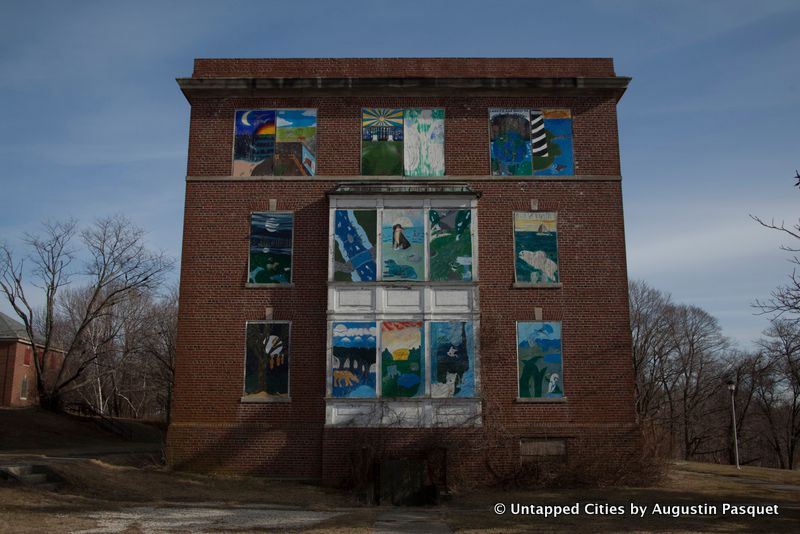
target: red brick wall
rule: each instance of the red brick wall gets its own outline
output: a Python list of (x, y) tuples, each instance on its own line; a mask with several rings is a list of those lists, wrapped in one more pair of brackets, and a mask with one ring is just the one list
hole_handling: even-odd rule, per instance
[[(11, 342), (0, 342), (0, 378), (3, 382), (0, 398), (1, 405), (18, 407), (31, 405), (36, 403), (37, 396), (35, 367), (31, 356), (29, 365), (25, 365), (25, 351), (31, 351), (31, 347), (25, 343)], [(24, 375), (28, 377), (28, 392), (26, 400), (20, 398), (22, 380)]]
[[(292, 99), (198, 99), (192, 106), (188, 170), (190, 176), (230, 176), (234, 108), (318, 107), (318, 179), (314, 181), (188, 181), (186, 190), (176, 382), (169, 440), (169, 463), (182, 468), (247, 472), (338, 481), (349, 476), (349, 451), (364, 438), (364, 430), (325, 428), (326, 315), (328, 243), (328, 193), (336, 184), (335, 177), (360, 174), (360, 107), (445, 107), (447, 175), (482, 176), (489, 174), (488, 107), (571, 108), (573, 115), (576, 172), (580, 175), (619, 175), (619, 159), (614, 98), (322, 98)], [(473, 181), (469, 187), (481, 193), (478, 214), (481, 327), (480, 380), (484, 403), (484, 428), (465, 432), (473, 437), (503, 429), (516, 437), (549, 436), (567, 438), (569, 455), (586, 455), (593, 449), (609, 451), (635, 448), (632, 373), (621, 186), (619, 181), (564, 181), (539, 179), (524, 181)], [(263, 320), (266, 306), (273, 307), (275, 320), (292, 320), (290, 403), (240, 404), (243, 386), (246, 320)], [(516, 320), (533, 320), (535, 307), (543, 308), (543, 320), (562, 320), (564, 403), (517, 403)], [(530, 199), (538, 199), (540, 210), (558, 211), (561, 289), (514, 289), (512, 211), (530, 209)], [(250, 212), (267, 210), (271, 198), (278, 199), (278, 209), (295, 211), (294, 288), (246, 288)], [(197, 60), (195, 76), (291, 75), (338, 72), (342, 65), (324, 62), (307, 71), (300, 60), (233, 60)], [(430, 442), (435, 430), (388, 430), (379, 438), (389, 452), (399, 453)], [(454, 449), (448, 458), (470, 477), (485, 481), (485, 452)], [(571, 60), (556, 60), (550, 68), (613, 75), (611, 60), (569, 65)], [(519, 460), (514, 446), (493, 452), (496, 464), (510, 470)], [(409, 75), (427, 66), (409, 64), (403, 72)], [(449, 441), (454, 431), (440, 431), (441, 441)], [(364, 75), (352, 60), (352, 75)], [(474, 68), (488, 69), (488, 62)]]
[(232, 171), (232, 146), (235, 109), (297, 107), (318, 108), (317, 144), (317, 175), (354, 176), (360, 174), (361, 132), (361, 107), (436, 107), (445, 109), (445, 174), (454, 176), (490, 175), (488, 107), (563, 108), (572, 110), (573, 119), (575, 167), (577, 175), (620, 175), (615, 98), (465, 98), (385, 98), (327, 97), (294, 99), (252, 99), (240, 98), (199, 100), (192, 105), (187, 174), (191, 176), (230, 176)]
[[(220, 461), (206, 450), (222, 440), (232, 452), (245, 434), (264, 444), (264, 451), (282, 450), (289, 434), (302, 430), (302, 439), (318, 450), (324, 421), (328, 206), (325, 194), (336, 182), (188, 182), (187, 188), (179, 334), (179, 350), (173, 421), (180, 424), (195, 423), (224, 427), (197, 429), (205, 443), (198, 443), (193, 432), (176, 427), (172, 437), (187, 447), (173, 447), (175, 463)], [(570, 431), (574, 433), (586, 426), (623, 425), (633, 422), (632, 388), (621, 194), (619, 182), (542, 182), (514, 183), (473, 182), (470, 187), (482, 193), (478, 213), (481, 316), (481, 389), (501, 413), (486, 413), (486, 418), (501, 417), (503, 424), (521, 435)], [(292, 320), (291, 403), (241, 404), (244, 359), (245, 321), (263, 319), (265, 306), (273, 306), (275, 319)], [(564, 386), (568, 402), (561, 404), (515, 404), (517, 393), (515, 320), (533, 320), (535, 307), (542, 307), (544, 320), (563, 320)], [(514, 289), (512, 211), (529, 209), (532, 198), (538, 199), (540, 209), (558, 211), (560, 268), (562, 289)], [(270, 198), (278, 198), (278, 209), (295, 211), (294, 288), (270, 289), (246, 288), (250, 211), (266, 210)], [(320, 456), (297, 464), (288, 472), (311, 477), (320, 476)], [(284, 470), (288, 464), (274, 466), (273, 474)], [(247, 470), (253, 465), (245, 462), (238, 466)], [(250, 428), (254, 420), (259, 430)]]
[(473, 77), (603, 77), (615, 76), (612, 58), (280, 58), (267, 58), (255, 59), (239, 58), (235, 59), (195, 59), (193, 78), (250, 77)]

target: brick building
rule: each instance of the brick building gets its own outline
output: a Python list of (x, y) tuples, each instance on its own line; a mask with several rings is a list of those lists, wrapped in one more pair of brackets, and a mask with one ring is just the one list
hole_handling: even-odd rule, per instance
[(170, 464), (179, 468), (228, 471), (339, 482), (352, 477), (358, 463), (443, 452), (449, 475), (480, 481), (507, 475), (524, 462), (623, 456), (637, 449), (616, 106), (630, 79), (616, 76), (611, 59), (391, 59), (197, 59), (192, 77), (177, 80), (191, 106), (175, 392), (168, 442)]
[[(33, 356), (33, 347), (23, 324), (0, 312), (0, 372), (2, 376), (0, 383), (0, 406), (20, 407), (38, 404), (38, 397), (36, 376), (37, 371)], [(57, 370), (63, 362), (63, 354), (57, 350), (53, 350), (45, 360), (47, 367), (43, 370), (45, 381), (56, 379)], [(43, 348), (37, 343), (38, 348)]]

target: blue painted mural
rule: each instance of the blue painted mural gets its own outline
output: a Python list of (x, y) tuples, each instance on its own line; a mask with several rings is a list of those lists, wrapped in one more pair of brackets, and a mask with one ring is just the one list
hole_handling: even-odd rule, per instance
[(334, 235), (335, 243), (333, 277), (335, 281), (375, 281), (377, 276), (377, 269), (375, 259), (376, 252), (375, 245), (377, 234), (377, 210), (336, 210), (334, 216)]
[(430, 322), (431, 386), (431, 397), (471, 397), (475, 395), (474, 352), (474, 335), (472, 322), (454, 321), (450, 322)]
[(332, 352), (332, 396), (338, 398), (371, 398), (376, 396), (376, 322), (333, 322), (332, 327), (332, 338), (331, 342)]
[(519, 397), (524, 398), (560, 398), (564, 396), (563, 387), (561, 380), (563, 375), (562, 365), (561, 322), (517, 322), (518, 359), (519, 371)]

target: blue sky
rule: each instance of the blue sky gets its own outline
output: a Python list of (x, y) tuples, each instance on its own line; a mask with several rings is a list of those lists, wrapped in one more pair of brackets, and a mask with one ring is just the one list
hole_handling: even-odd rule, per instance
[(36, 229), (39, 221), (73, 216), (84, 222), (121, 211), (148, 231), (150, 244), (178, 257), (180, 248), (189, 109), (173, 78), (190, 76), (194, 57), (445, 56), (614, 57), (618, 74), (635, 78), (619, 106), (620, 131), (629, 274), (671, 293), (676, 301), (698, 304), (719, 318), (727, 334), (746, 346), (765, 327), (765, 319), (753, 316), (750, 304), (785, 280), (791, 264), (778, 247), (785, 239), (751, 222), (749, 213), (797, 222), (800, 191), (792, 187), (794, 170), (800, 166), (798, 116), (800, 88), (800, 3), (789, 1), (640, 2), (632, 0), (546, 2), (505, 0), (500, 11), (486, 2), (383, 1), (203, 2), (26, 1), (5, 1), (0, 9), (0, 180), (4, 208), (0, 215), (0, 238), (16, 247), (20, 233)]

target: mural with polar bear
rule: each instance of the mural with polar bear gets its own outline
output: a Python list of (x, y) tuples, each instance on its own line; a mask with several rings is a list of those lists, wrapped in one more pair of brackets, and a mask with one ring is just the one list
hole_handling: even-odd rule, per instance
[(553, 212), (514, 212), (515, 276), (515, 281), (520, 284), (534, 284), (539, 285), (556, 284), (560, 282), (558, 260), (557, 233), (557, 214)]

